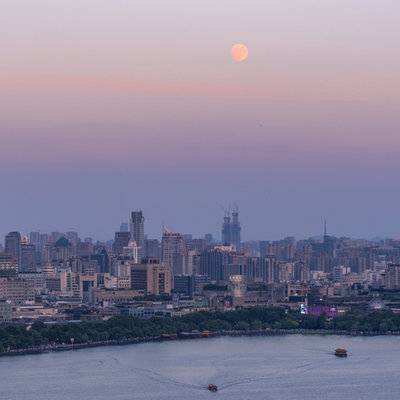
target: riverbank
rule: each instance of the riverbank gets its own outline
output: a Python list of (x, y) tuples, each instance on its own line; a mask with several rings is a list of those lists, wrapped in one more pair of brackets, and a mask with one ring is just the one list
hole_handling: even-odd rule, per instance
[(320, 329), (316, 330), (298, 329), (263, 329), (261, 330), (244, 330), (240, 331), (234, 330), (229, 331), (203, 332), (182, 332), (178, 334), (165, 334), (157, 336), (150, 336), (141, 338), (137, 338), (117, 340), (112, 340), (72, 344), (59, 344), (33, 347), (29, 348), (11, 350), (0, 353), (0, 357), (40, 354), (52, 352), (69, 351), (89, 348), (109, 346), (119, 346), (136, 344), (153, 342), (193, 340), (194, 339), (206, 339), (220, 337), (239, 337), (293, 335), (313, 335), (324, 336), (329, 335), (352, 336), (366, 336), (370, 337), (375, 336), (400, 336), (400, 331), (383, 333), (379, 332), (369, 332), (355, 331), (351, 332), (339, 330), (328, 330)]
[(128, 316), (117, 316), (106, 320), (84, 321), (80, 323), (48, 324), (38, 321), (31, 325), (17, 324), (7, 324), (0, 326), (0, 355), (32, 354), (53, 351), (61, 351), (91, 347), (130, 344), (168, 340), (181, 340), (193, 338), (205, 338), (219, 336), (258, 336), (297, 334), (316, 335), (349, 335), (368, 336), (388, 334), (400, 335), (400, 315), (390, 311), (370, 312), (350, 312), (335, 318), (321, 316), (303, 315), (298, 312), (275, 307), (265, 308), (260, 307), (222, 312), (216, 311), (192, 313), (177, 317), (158, 317), (147, 319), (141, 319)]

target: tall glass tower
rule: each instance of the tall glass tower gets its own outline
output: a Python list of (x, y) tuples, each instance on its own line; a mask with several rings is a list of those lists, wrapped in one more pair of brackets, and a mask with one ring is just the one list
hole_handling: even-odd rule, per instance
[(130, 225), (130, 235), (131, 239), (135, 241), (138, 247), (138, 256), (139, 264), (145, 256), (144, 230), (144, 223), (145, 219), (144, 218), (143, 213), (140, 209), (140, 211), (135, 211), (131, 212)]

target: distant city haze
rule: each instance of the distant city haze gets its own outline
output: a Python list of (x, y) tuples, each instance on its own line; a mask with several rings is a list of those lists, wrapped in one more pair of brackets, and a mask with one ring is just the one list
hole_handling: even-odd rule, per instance
[[(146, 235), (160, 237), (162, 224), (178, 232), (200, 235), (210, 232), (219, 239), (224, 207), (238, 203), (242, 228), (242, 240), (278, 238), (289, 235), (304, 237), (323, 233), (323, 218), (327, 218), (329, 234), (359, 237), (400, 237), (399, 186), (400, 106), (399, 0), (306, 0), (299, 2), (277, 0), (243, 1), (226, 0), (193, 2), (184, 1), (62, 0), (2, 0), (0, 16), (0, 238), (10, 231), (76, 231), (99, 240), (111, 239), (122, 221), (128, 222), (130, 210), (144, 210)], [(245, 43), (250, 52), (246, 62), (233, 62), (230, 51), (234, 43)]]

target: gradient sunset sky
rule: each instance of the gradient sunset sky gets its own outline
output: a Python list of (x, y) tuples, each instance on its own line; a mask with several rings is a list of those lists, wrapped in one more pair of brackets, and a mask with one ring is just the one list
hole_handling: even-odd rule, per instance
[[(303, 237), (321, 233), (323, 216), (328, 219), (328, 230), (335, 235), (400, 237), (400, 45), (400, 0), (201, 0), (142, 0), (0, 0), (0, 237), (12, 230), (78, 230), (82, 235), (107, 240), (133, 209), (144, 209), (148, 236), (159, 236), (162, 223), (179, 232), (200, 235), (209, 232), (219, 237), (223, 213), (220, 205), (239, 204), (244, 239), (275, 239), (288, 235)], [(230, 47), (238, 42), (247, 44), (250, 58), (240, 64), (231, 60)]]

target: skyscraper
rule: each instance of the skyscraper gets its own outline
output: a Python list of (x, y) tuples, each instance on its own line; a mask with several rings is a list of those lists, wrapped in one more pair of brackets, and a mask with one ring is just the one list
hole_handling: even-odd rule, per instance
[(154, 258), (161, 259), (161, 245), (159, 240), (157, 239), (145, 239), (145, 257), (148, 258)]
[(231, 240), (232, 240), (231, 244), (235, 245), (236, 249), (239, 249), (241, 241), (241, 226), (239, 222), (239, 211), (237, 206), (235, 206), (233, 211), (232, 214), (231, 235)]
[(234, 245), (238, 250), (241, 242), (241, 226), (239, 220), (239, 213), (238, 208), (236, 205), (230, 217), (228, 212), (224, 217), (222, 227), (222, 245)]
[(120, 232), (127, 232), (129, 231), (129, 227), (128, 223), (124, 222), (123, 221), (120, 225)]
[(138, 247), (138, 257), (139, 263), (143, 257), (144, 258), (145, 247), (144, 240), (144, 217), (142, 211), (134, 211), (131, 213), (130, 224), (130, 233), (131, 239), (135, 241)]
[(164, 228), (162, 239), (162, 246), (161, 250), (162, 256), (162, 261), (167, 264), (171, 267), (174, 275), (178, 275), (187, 274), (187, 250), (185, 242), (182, 235), (179, 233), (171, 232)]
[(21, 234), (18, 232), (11, 232), (5, 236), (5, 253), (10, 254), (13, 258), (19, 267), (20, 263), (21, 241)]
[(35, 245), (31, 244), (23, 243), (20, 248), (20, 261), (19, 272), (25, 273), (29, 273), (36, 272), (36, 250)]
[(222, 244), (225, 245), (229, 245), (232, 243), (231, 232), (231, 219), (229, 215), (230, 214), (228, 214), (224, 216), (222, 227)]
[(123, 252), (124, 247), (127, 247), (131, 238), (131, 236), (129, 232), (115, 232), (115, 236), (113, 244), (113, 251), (115, 255), (121, 255)]

